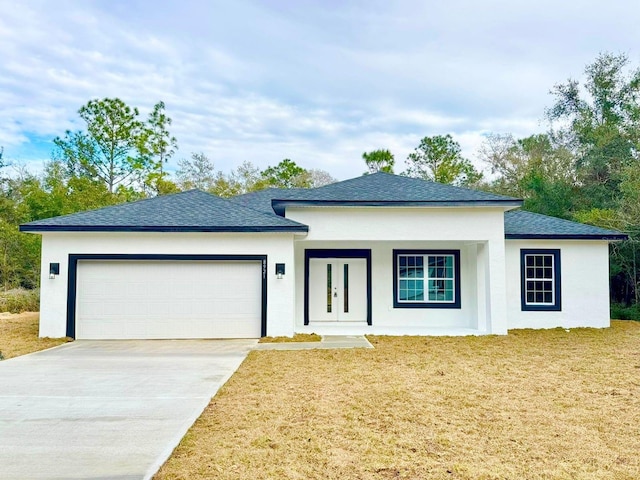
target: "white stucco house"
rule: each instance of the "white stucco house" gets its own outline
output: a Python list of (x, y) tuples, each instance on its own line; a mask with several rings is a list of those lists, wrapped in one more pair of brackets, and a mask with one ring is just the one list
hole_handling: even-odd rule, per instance
[(313, 189), (269, 189), (225, 200), (196, 190), (23, 224), (20, 230), (42, 235), (41, 336), (94, 339), (197, 338), (231, 338), (290, 335), (300, 331), (327, 334), (408, 334), (431, 335), (504, 334), (512, 328), (609, 327), (608, 242), (626, 239), (625, 234), (518, 210), (522, 200), (380, 172)]

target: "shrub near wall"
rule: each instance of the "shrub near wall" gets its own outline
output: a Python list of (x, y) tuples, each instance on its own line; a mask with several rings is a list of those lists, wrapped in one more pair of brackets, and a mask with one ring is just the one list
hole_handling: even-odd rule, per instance
[(621, 304), (611, 304), (611, 318), (621, 320), (631, 320), (640, 321), (640, 308), (638, 305), (628, 306), (628, 307)]
[(28, 311), (35, 312), (39, 311), (39, 290), (15, 289), (0, 292), (0, 312), (4, 312), (19, 313)]

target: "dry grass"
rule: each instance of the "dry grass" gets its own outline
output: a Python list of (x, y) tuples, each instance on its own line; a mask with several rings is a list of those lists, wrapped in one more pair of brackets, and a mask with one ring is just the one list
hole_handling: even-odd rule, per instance
[(262, 337), (259, 341), (259, 343), (278, 343), (301, 342), (317, 342), (321, 341), (321, 336), (317, 334), (313, 333), (309, 334), (296, 333), (293, 337), (277, 336), (279, 337)]
[(38, 326), (39, 314), (36, 312), (26, 312), (19, 314), (0, 313), (0, 354), (6, 359), (49, 348), (70, 341), (66, 338), (61, 338), (55, 339), (38, 337)]
[(538, 331), (521, 329), (503, 337), (428, 338), (412, 337), (371, 337), (375, 350), (254, 351), (214, 399), (155, 478), (162, 479), (527, 479), (640, 479), (640, 323), (616, 321), (610, 330), (587, 329)]

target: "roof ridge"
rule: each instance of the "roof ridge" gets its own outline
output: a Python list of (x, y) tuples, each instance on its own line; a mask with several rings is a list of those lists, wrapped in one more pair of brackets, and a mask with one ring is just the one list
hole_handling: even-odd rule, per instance
[(282, 190), (289, 190), (289, 188), (271, 187), (267, 187), (267, 188), (239, 194), (228, 197), (228, 199), (235, 199), (246, 196), (258, 194), (275, 190), (279, 191)]
[[(110, 205), (92, 210), (87, 210), (53, 217), (34, 220), (21, 225), (21, 230), (26, 232), (29, 227), (34, 228), (48, 225), (52, 228), (78, 226), (90, 227), (101, 228), (124, 226), (132, 227), (136, 226), (142, 229), (155, 228), (181, 228), (177, 225), (184, 225), (213, 227), (220, 217), (222, 224), (244, 225), (248, 222), (260, 228), (269, 228), (273, 227), (298, 229), (307, 226), (290, 219), (264, 212), (199, 189), (191, 190)], [(131, 212), (138, 212), (132, 217)]]
[(376, 172), (386, 175), (390, 175), (396, 177), (401, 177), (409, 179), (428, 183), (433, 184), (438, 186), (437, 188), (445, 187), (446, 188), (453, 188), (470, 192), (477, 193), (484, 193), (504, 198), (505, 199), (518, 199), (518, 198), (498, 193), (490, 192), (465, 186), (451, 184), (439, 182), (434, 180), (417, 177), (412, 177), (407, 175), (397, 174), (392, 174), (385, 172)]
[[(274, 213), (270, 214), (252, 207), (238, 203), (232, 201), (231, 198), (235, 198), (233, 197), (225, 198), (216, 196), (212, 194), (209, 194), (232, 205), (235, 207), (239, 207), (250, 210), (254, 212), (258, 213), (263, 216), (271, 218), (276, 217), (277, 219), (284, 220), (291, 223), (304, 226), (304, 224), (295, 221), (278, 215)], [(257, 193), (255, 192), (248, 192), (251, 193)]]
[(384, 173), (387, 175), (398, 176), (394, 174), (389, 174), (385, 172), (377, 172), (372, 174), (365, 174), (355, 177), (346, 179), (320, 186), (306, 189), (304, 190), (315, 191), (324, 189), (327, 187), (335, 187), (335, 186), (358, 180), (367, 175), (371, 176), (375, 175), (379, 173)]
[(182, 191), (164, 195), (157, 195), (153, 197), (142, 198), (137, 200), (121, 202), (92, 209), (79, 211), (61, 215), (57, 215), (53, 217), (49, 217), (28, 222), (27, 223), (35, 222), (52, 218), (68, 218), (73, 216), (102, 211), (102, 210), (129, 205), (136, 204), (145, 203), (149, 201), (171, 197), (196, 192), (211, 195), (209, 193), (199, 189), (191, 189), (189, 190)]
[(473, 188), (441, 183), (427, 179), (393, 174), (385, 172), (377, 172), (372, 174), (365, 174), (338, 182), (315, 188), (298, 190), (286, 195), (273, 195), (274, 200), (289, 200), (293, 201), (314, 199), (353, 201), (357, 200), (378, 201), (391, 201), (395, 198), (399, 201), (439, 201), (452, 200), (506, 202), (523, 202), (518, 198)]
[[(187, 193), (192, 193), (196, 192), (209, 194), (204, 191), (197, 188), (193, 188), (189, 190), (184, 190), (180, 192), (170, 193), (166, 195), (157, 195), (154, 197), (140, 198), (131, 202), (127, 201), (122, 202), (111, 205), (106, 205), (102, 207), (94, 208), (90, 210), (82, 210), (78, 212), (66, 213), (63, 215), (57, 215), (54, 217), (49, 218), (68, 217), (73, 215), (77, 215), (85, 213), (96, 212), (110, 208), (121, 207), (125, 205), (131, 205), (143, 203), (148, 202), (152, 200), (165, 199), (163, 198), (173, 197)], [(42, 220), (46, 220), (44, 217)], [(33, 220), (37, 222), (39, 220)]]

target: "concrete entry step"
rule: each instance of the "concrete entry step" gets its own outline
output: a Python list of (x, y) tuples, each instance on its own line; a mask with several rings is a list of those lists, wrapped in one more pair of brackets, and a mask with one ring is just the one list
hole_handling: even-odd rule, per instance
[(320, 342), (297, 342), (275, 343), (258, 343), (252, 348), (255, 350), (296, 350), (319, 349), (333, 349), (356, 348), (374, 348), (372, 344), (367, 340), (365, 336), (359, 335), (350, 336), (348, 335), (325, 335)]

